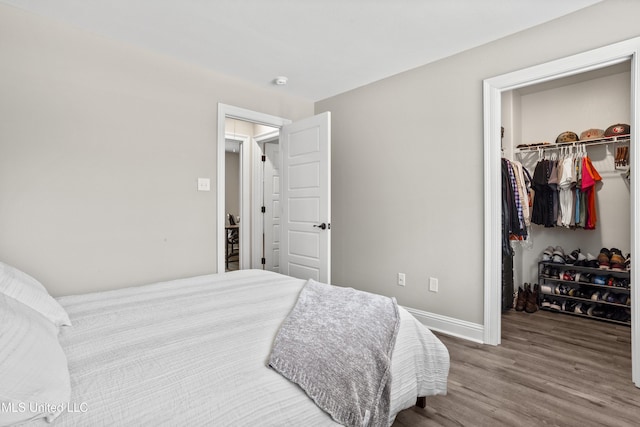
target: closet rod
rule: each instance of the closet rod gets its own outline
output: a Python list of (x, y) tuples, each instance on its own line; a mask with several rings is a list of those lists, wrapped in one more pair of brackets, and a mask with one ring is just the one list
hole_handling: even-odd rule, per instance
[(618, 143), (625, 143), (630, 142), (630, 135), (622, 135), (624, 136), (610, 137), (585, 141), (580, 141), (559, 143), (535, 145), (517, 148), (515, 149), (515, 153), (531, 152), (541, 150), (555, 150), (566, 147), (572, 147), (583, 146), (587, 147), (599, 145), (604, 145)]

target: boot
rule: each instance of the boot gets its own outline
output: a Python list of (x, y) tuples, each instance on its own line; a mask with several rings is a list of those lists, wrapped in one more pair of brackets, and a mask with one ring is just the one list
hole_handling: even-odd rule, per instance
[(521, 287), (519, 287), (518, 292), (515, 309), (517, 311), (523, 311), (525, 307), (527, 298), (526, 295), (526, 291)]
[[(538, 306), (538, 284), (534, 284), (534, 289), (528, 293), (526, 298), (525, 305), (525, 311), (528, 313), (533, 313), (537, 311), (539, 307)], [(531, 286), (525, 283), (525, 287), (529, 287)]]

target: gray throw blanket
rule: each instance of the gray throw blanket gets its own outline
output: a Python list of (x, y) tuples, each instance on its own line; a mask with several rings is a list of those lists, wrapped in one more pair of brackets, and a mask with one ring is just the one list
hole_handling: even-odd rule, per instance
[(331, 415), (334, 420), (346, 426), (389, 426), (391, 375), (391, 357), (399, 327), (399, 314), (395, 299), (347, 288), (328, 285), (309, 280), (299, 295), (297, 303), (282, 325), (276, 337), (268, 365), (291, 381), (299, 385), (322, 409)]

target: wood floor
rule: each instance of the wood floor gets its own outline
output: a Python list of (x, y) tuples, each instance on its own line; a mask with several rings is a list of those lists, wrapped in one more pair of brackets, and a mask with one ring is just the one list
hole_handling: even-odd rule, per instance
[(463, 426), (640, 426), (640, 389), (635, 387), (631, 379), (630, 327), (540, 310), (533, 314), (511, 311), (502, 316), (502, 344), (498, 346), (482, 345), (441, 334), (437, 334), (450, 351), (451, 363), (447, 396), (427, 397), (427, 407), (423, 409), (415, 407), (399, 413), (392, 427)]

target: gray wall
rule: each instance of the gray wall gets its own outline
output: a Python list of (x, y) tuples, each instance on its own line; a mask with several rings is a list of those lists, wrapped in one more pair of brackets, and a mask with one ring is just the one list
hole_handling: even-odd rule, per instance
[[(216, 270), (216, 166), (217, 104), (221, 102), (292, 119), (313, 115), (313, 103), (208, 71), (86, 32), (0, 4), (0, 259), (28, 272), (43, 282), (54, 295), (73, 294), (212, 272)], [(196, 192), (197, 177), (211, 177), (211, 192)]]
[[(332, 279), (335, 283), (398, 297), (399, 304), (475, 323), (483, 324), (483, 134), (482, 83), (484, 79), (596, 48), (640, 35), (637, 19), (640, 14), (640, 2), (627, 0), (608, 0), (581, 11), (500, 40), (316, 103), (316, 112), (332, 111)], [(432, 293), (427, 290), (429, 277), (439, 278), (439, 293)], [(407, 287), (396, 286), (397, 272), (406, 272)]]

